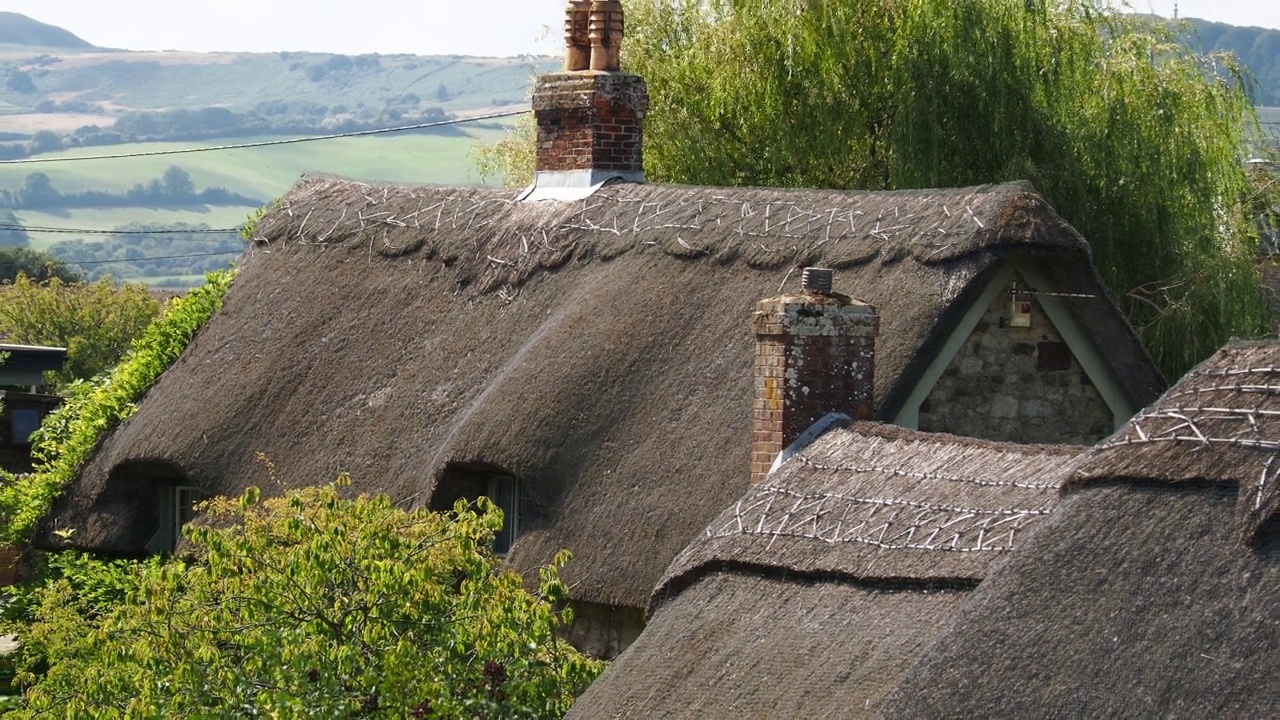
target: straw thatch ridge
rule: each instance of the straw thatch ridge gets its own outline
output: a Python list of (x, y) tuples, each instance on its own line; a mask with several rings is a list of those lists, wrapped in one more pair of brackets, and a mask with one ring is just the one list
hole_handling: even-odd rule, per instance
[(722, 513), (673, 564), (654, 594), (650, 621), (641, 635), (581, 697), (571, 717), (821, 717), (871, 714), (938, 636), (991, 567), (1039, 526), (1057, 501), (1059, 486), (1084, 448), (1061, 446), (1028, 446), (924, 433), (873, 423), (847, 423), (826, 432)]
[[(1071, 307), (1081, 325), (1094, 331), (1116, 378), (1133, 407), (1144, 406), (1165, 386), (1146, 352), (1116, 310), (1090, 261), (1089, 244), (1025, 182), (947, 189), (850, 192), (812, 189), (716, 188), (630, 184), (610, 185), (582, 201), (521, 203), (503, 191), (374, 185), (320, 177), (301, 182), (258, 226), (254, 240), (279, 251), (293, 245), (336, 246), (373, 257), (421, 254), (457, 269), (459, 285), (469, 293), (514, 292), (531, 277), (572, 264), (611, 260), (633, 252), (660, 252), (671, 257), (770, 270), (816, 265), (853, 271), (852, 295), (882, 308), (882, 336), (889, 344), (879, 356), (876, 394), (881, 418), (895, 414), (915, 384), (888, 381), (918, 377), (982, 286), (977, 276), (994, 269), (994, 260), (1012, 253), (1045, 256), (1068, 250), (1074, 261), (1047, 264), (1043, 269), (1060, 286), (1080, 293)], [(924, 277), (926, 267), (943, 277)]]
[(728, 566), (773, 567), (785, 575), (835, 577), (876, 587), (944, 586), (967, 588), (977, 584), (994, 561), (1015, 547), (1051, 510), (1081, 448), (1068, 446), (1020, 445), (917, 432), (872, 422), (833, 428), (721, 513), (695, 542), (675, 559), (651, 598), (651, 612), (701, 576)]
[(565, 573), (576, 599), (642, 609), (671, 559), (746, 489), (750, 435), (752, 348), (749, 319), (757, 301), (798, 284), (800, 263), (836, 265), (836, 289), (877, 305), (881, 315), (876, 374), (877, 417), (891, 417), (999, 263), (1021, 259), (1037, 262), (1060, 288), (1098, 296), (1071, 305), (1120, 383), (1146, 405), (1161, 383), (1127, 325), (1098, 283), (1084, 241), (1025, 184), (875, 193), (692, 188), (644, 185), (611, 185), (580, 203), (518, 203), (510, 191), (384, 186), (321, 178), (303, 181), (263, 217), (223, 307), (141, 401), (136, 414), (107, 437), (41, 529), (40, 542), (57, 546), (56, 527), (73, 527), (78, 546), (137, 553), (153, 491), (131, 487), (116, 469), (143, 457), (172, 468), (204, 494), (234, 494), (267, 480), (254, 455), (265, 452), (290, 485), (324, 482), (347, 470), (359, 492), (384, 492), (406, 506), (427, 504), (446, 465), (497, 467), (518, 477), (537, 510), (508, 559), (525, 571), (567, 547), (576, 555)]
[(1249, 541), (1256, 540), (1265, 524), (1275, 518), (1280, 506), (1280, 425), (1280, 354), (1273, 343), (1238, 343), (1226, 347), (1187, 374), (1182, 380), (1108, 439), (1097, 445), (1082, 463), (1079, 474), (1068, 482), (1069, 490), (1092, 483), (1121, 480), (1172, 484), (1185, 483), (1215, 483), (1240, 488), (1239, 536)]
[[(1272, 504), (1277, 433), (1275, 398), (1280, 344), (1231, 344), (1193, 370), (1126, 427), (1085, 455), (1056, 509), (1032, 538), (978, 586), (948, 631), (909, 674), (882, 710), (885, 717), (1046, 716), (1274, 717), (1280, 714), (1280, 655), (1276, 641), (1280, 633), (1280, 536)], [(1241, 543), (1242, 521), (1251, 543)]]

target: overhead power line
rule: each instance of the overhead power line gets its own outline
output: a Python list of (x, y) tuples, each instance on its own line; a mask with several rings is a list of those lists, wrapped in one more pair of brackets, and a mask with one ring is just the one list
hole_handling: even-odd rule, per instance
[(84, 156), (42, 157), (0, 160), (0, 165), (10, 165), (78, 161), (132, 158), (264, 147), (334, 139), (365, 136), (408, 131), (517, 116), (531, 111), (517, 110), (471, 117), (454, 119), (387, 128), (265, 141), (217, 146), (148, 151), (133, 153), (112, 154)]
[(80, 261), (76, 261), (60, 260), (67, 265), (95, 265), (117, 263), (138, 263), (156, 260), (176, 259), (217, 256), (223, 256), (232, 254), (236, 254), (236, 251), (224, 251), (220, 252), (210, 252), (157, 256), (153, 256), (138, 258), (130, 258), (106, 260)]
[(101, 235), (156, 235), (179, 234), (227, 234), (240, 232), (240, 228), (200, 229), (124, 230), (111, 230), (38, 226), (26, 226), (14, 224), (0, 224), (0, 231), (9, 230), (20, 230), (30, 233), (96, 234)]

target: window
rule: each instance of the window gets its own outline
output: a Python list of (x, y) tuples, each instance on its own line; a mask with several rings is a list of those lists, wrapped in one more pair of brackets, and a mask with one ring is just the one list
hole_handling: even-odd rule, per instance
[(176, 549), (178, 542), (181, 538), (181, 528), (194, 519), (195, 513), (194, 505), (201, 500), (197, 489), (190, 486), (173, 486), (172, 491), (172, 500), (171, 537), (173, 538), (172, 549)]
[(491, 475), (489, 479), (487, 495), (503, 512), (503, 526), (495, 536), (494, 545), (495, 554), (506, 555), (520, 534), (520, 522), (522, 517), (528, 520), (533, 516), (532, 500), (525, 495), (518, 479), (509, 475)]
[(160, 506), (160, 525), (146, 546), (147, 551), (153, 553), (172, 552), (176, 550), (182, 536), (180, 529), (195, 517), (194, 505), (202, 499), (196, 487), (184, 485), (169, 485), (159, 488)]
[(40, 410), (33, 408), (13, 408), (12, 413), (12, 441), (14, 445), (30, 445), (30, 436), (39, 428), (42, 419)]
[(518, 537), (534, 525), (539, 519), (538, 509), (527, 493), (527, 488), (514, 474), (498, 466), (482, 463), (449, 463), (443, 470), (429, 503), (431, 509), (442, 512), (450, 512), (459, 499), (473, 505), (480, 496), (488, 497), (503, 513), (503, 525), (495, 536), (494, 553), (501, 556), (509, 552)]

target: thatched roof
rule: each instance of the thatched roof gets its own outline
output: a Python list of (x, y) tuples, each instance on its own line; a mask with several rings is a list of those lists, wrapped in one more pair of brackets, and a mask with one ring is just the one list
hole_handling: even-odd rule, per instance
[(1135, 416), (1122, 430), (1096, 446), (1070, 487), (1125, 479), (1174, 485), (1189, 483), (1212, 483), (1240, 489), (1240, 511), (1234, 524), (1245, 541), (1255, 540), (1280, 509), (1280, 386), (1280, 350), (1273, 344), (1228, 346), (1189, 373), (1155, 403)]
[(1198, 367), (1123, 430), (1088, 453), (1052, 516), (1030, 540), (974, 592), (950, 629), (911, 672), (883, 709), (891, 717), (973, 716), (1029, 717), (1050, 715), (1103, 716), (1266, 717), (1280, 716), (1280, 540), (1275, 513), (1276, 453), (1280, 446), (1280, 345), (1237, 345), (1227, 347)]
[(580, 717), (827, 717), (870, 713), (938, 634), (974, 586), (1047, 517), (1081, 448), (998, 443), (863, 423), (828, 432), (724, 511), (673, 564), (655, 593), (651, 619), (641, 636), (583, 696), (574, 710)]
[(798, 265), (834, 265), (837, 290), (876, 304), (881, 314), (876, 377), (877, 417), (891, 417), (1001, 259), (1036, 258), (1061, 287), (1101, 297), (1071, 304), (1121, 384), (1144, 405), (1161, 381), (1099, 284), (1083, 240), (1026, 184), (875, 193), (616, 185), (578, 202), (518, 203), (510, 191), (368, 185), (328, 178), (303, 181), (263, 218), (224, 306), (142, 401), (136, 414), (106, 440), (49, 521), (77, 528), (77, 543), (128, 552), (141, 546), (132, 520), (140, 499), (107, 481), (122, 463), (143, 459), (176, 465), (203, 492), (225, 494), (265, 480), (254, 453), (266, 452), (291, 484), (322, 482), (348, 470), (361, 490), (381, 491), (406, 504), (426, 504), (445, 463), (486, 463), (519, 475), (544, 519), (525, 532), (510, 558), (520, 568), (546, 561), (561, 547), (576, 552), (567, 574), (579, 599), (641, 608), (670, 560), (746, 487), (750, 438), (751, 314), (758, 300), (798, 283)]

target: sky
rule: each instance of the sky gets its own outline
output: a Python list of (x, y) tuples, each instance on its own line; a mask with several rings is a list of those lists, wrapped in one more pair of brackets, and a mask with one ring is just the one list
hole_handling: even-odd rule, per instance
[[(4, 0), (0, 7), (68, 30), (95, 45), (135, 50), (242, 51), (254, 52), (305, 51), (351, 54), (372, 53), (450, 54), (492, 56), (560, 53), (564, 0), (110, 0)], [(1175, 4), (1181, 17), (1195, 17), (1238, 25), (1280, 28), (1280, 0), (1128, 0), (1134, 10), (1172, 16)]]

